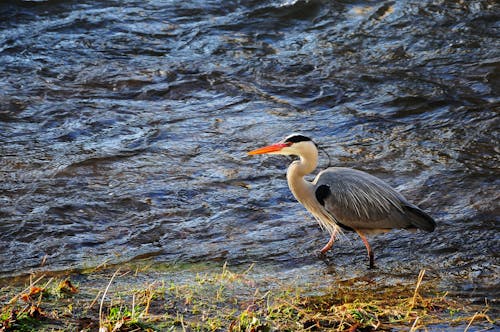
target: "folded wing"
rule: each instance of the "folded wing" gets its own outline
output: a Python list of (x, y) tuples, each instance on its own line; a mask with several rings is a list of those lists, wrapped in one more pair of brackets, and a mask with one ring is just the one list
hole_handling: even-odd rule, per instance
[(409, 202), (400, 194), (383, 181), (367, 173), (349, 168), (333, 167), (320, 172), (314, 181), (316, 198), (329, 214), (343, 227), (349, 229), (381, 229), (404, 228), (418, 228), (429, 232), (434, 230), (435, 222), (428, 214)]

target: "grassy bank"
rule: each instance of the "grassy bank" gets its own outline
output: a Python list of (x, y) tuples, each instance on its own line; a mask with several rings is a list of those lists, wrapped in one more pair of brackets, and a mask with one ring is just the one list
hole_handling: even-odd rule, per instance
[(436, 328), (455, 327), (466, 330), (476, 327), (486, 328), (498, 326), (489, 312), (488, 304), (476, 306), (448, 297), (446, 293), (436, 291), (433, 281), (426, 278), (425, 271), (421, 271), (413, 284), (388, 286), (369, 279), (359, 278), (338, 282), (329, 286), (306, 285), (275, 280), (262, 280), (252, 277), (251, 268), (235, 273), (225, 265), (216, 272), (195, 272), (176, 270), (177, 278), (151, 276), (145, 267), (125, 267), (65, 275), (33, 275), (22, 283), (11, 282), (0, 289), (1, 310), (0, 317), (0, 331), (231, 331), (361, 331), (398, 329), (415, 330), (427, 327)]

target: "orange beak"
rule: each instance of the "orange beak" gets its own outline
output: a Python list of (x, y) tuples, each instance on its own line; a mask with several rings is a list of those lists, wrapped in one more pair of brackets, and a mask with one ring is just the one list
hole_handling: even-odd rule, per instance
[(289, 146), (288, 144), (284, 143), (277, 143), (275, 144), (274, 144), (257, 149), (248, 152), (248, 156), (249, 155), (266, 154), (279, 151), (284, 148)]

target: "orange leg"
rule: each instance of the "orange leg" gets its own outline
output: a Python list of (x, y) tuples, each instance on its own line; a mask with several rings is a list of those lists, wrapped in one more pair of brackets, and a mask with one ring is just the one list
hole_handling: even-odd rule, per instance
[(370, 269), (374, 268), (374, 255), (369, 243), (364, 234), (359, 230), (355, 230), (360, 237), (364, 243), (369, 257), (369, 267)]
[(325, 254), (328, 250), (330, 250), (335, 240), (337, 232), (336, 228), (333, 233), (332, 233), (330, 238), (327, 244), (320, 250), (321, 254)]

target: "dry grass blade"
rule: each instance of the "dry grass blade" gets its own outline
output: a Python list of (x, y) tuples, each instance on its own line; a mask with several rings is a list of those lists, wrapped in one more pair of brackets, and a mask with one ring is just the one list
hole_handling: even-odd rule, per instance
[(113, 280), (118, 273), (120, 269), (119, 267), (114, 273), (111, 278), (102, 296), (99, 309), (99, 327), (100, 325), (99, 331), (107, 331), (107, 330), (104, 325), (103, 321), (102, 311), (104, 303), (105, 298), (111, 284), (112, 284)]
[(415, 305), (417, 300), (418, 292), (419, 289), (425, 274), (425, 269), (422, 269), (419, 274), (417, 281), (417, 282), (413, 296), (411, 301), (410, 302), (407, 314), (407, 316), (409, 316)]
[(473, 316), (464, 330), (464, 332), (467, 332), (470, 327), (477, 316), (479, 314), (476, 312)]
[(92, 302), (88, 305), (87, 309), (91, 309), (98, 300), (98, 299), (100, 296), (102, 292), (103, 291), (99, 290), (98, 293)]
[(31, 276), (30, 277), (30, 285), (26, 288), (13, 297), (11, 299), (8, 304), (12, 304), (16, 302), (18, 298), (24, 294), (24, 293), (29, 292), (29, 290), (33, 287), (41, 280), (46, 276), (44, 275), (43, 275), (41, 276), (33, 282), (32, 283)]
[(410, 332), (413, 332), (417, 330), (418, 328), (417, 321), (418, 323), (419, 317), (416, 317), (416, 318), (413, 324), (410, 329)]

